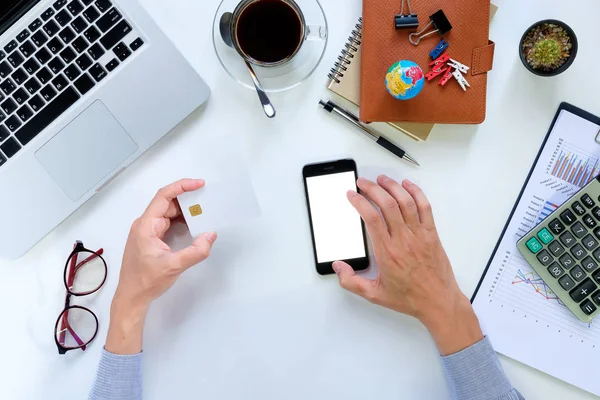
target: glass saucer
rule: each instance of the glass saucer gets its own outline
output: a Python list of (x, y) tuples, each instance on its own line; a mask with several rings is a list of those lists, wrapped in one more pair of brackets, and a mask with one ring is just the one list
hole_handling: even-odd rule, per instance
[[(307, 26), (312, 30), (320, 28), (319, 33), (322, 39), (309, 38), (305, 40), (299, 52), (291, 61), (284, 65), (276, 67), (264, 67), (252, 65), (265, 91), (270, 93), (286, 91), (299, 85), (308, 79), (318, 67), (325, 53), (328, 42), (328, 23), (323, 9), (318, 0), (295, 0), (304, 14)], [(221, 38), (219, 26), (221, 16), (226, 12), (233, 12), (240, 0), (222, 0), (216, 12), (213, 24), (213, 44), (219, 61), (228, 74), (239, 83), (248, 89), (255, 90), (252, 80), (243, 59), (234, 48), (227, 46)]]

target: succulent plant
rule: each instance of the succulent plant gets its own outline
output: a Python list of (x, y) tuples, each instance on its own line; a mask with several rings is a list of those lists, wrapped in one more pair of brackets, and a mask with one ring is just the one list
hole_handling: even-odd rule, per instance
[(534, 67), (537, 65), (542, 66), (547, 68), (551, 68), (560, 60), (561, 56), (561, 47), (560, 43), (556, 40), (552, 38), (546, 38), (535, 43), (529, 58)]
[(572, 46), (572, 41), (565, 29), (557, 25), (548, 23), (537, 26), (529, 32), (522, 44), (523, 52), (527, 62), (532, 68), (547, 71), (551, 71), (560, 67), (569, 59)]

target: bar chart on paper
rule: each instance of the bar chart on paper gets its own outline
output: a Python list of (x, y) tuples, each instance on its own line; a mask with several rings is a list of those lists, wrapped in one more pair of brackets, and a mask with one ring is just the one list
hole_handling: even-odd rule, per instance
[(584, 186), (600, 173), (600, 158), (597, 156), (575, 145), (568, 142), (561, 138), (558, 142), (558, 145), (550, 161), (547, 172), (552, 176), (580, 188)]

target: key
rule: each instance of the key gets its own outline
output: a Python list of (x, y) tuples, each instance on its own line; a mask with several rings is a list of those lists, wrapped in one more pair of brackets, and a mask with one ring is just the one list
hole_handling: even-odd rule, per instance
[(25, 29), (17, 36), (17, 40), (21, 43), (27, 39), (30, 35), (30, 32), (26, 29)]
[(597, 267), (598, 266), (596, 262), (589, 256), (588, 256), (582, 260), (582, 267), (589, 272), (593, 272)]
[(81, 0), (85, 6), (87, 6), (91, 4), (94, 0)]
[(95, 4), (99, 11), (103, 13), (107, 11), (112, 5), (110, 1), (108, 0), (97, 0), (95, 3)]
[(28, 93), (32, 95), (36, 93), (41, 87), (40, 83), (34, 78), (31, 78), (26, 82), (24, 86)]
[(586, 211), (581, 204), (577, 201), (575, 201), (572, 205), (571, 207), (576, 214), (580, 216), (584, 214), (585, 214)]
[(54, 10), (59, 10), (61, 8), (66, 4), (68, 0), (57, 0), (53, 5), (53, 7), (56, 9)]
[(49, 62), (48, 66), (53, 73), (57, 74), (64, 69), (65, 65), (59, 57), (55, 57), (52, 61)]
[[(0, 114), (0, 122), (2, 122), (6, 119), (6, 115), (4, 115), (1, 111)], [(3, 137), (1, 130), (0, 132), (0, 142), (6, 139), (6, 137)]]
[[(0, 166), (4, 165), (6, 163), (7, 159), (0, 153)], [(2, 129), (6, 129), (2, 126), (0, 126), (0, 130)]]
[(15, 49), (16, 49), (18, 45), (16, 41), (15, 40), (11, 40), (4, 48), (4, 50), (7, 54), (11, 52)]
[(71, 28), (67, 27), (65, 27), (59, 34), (59, 36), (64, 43), (66, 44), (70, 43), (74, 38), (75, 40), (76, 35)]
[(596, 304), (596, 305), (600, 306), (600, 290), (592, 295), (592, 299)]
[(84, 38), (80, 37), (76, 38), (72, 43), (73, 48), (79, 53), (83, 53), (89, 46), (89, 45)]
[(60, 54), (61, 57), (63, 61), (67, 64), (71, 63), (76, 58), (77, 54), (69, 47), (66, 47)]
[(35, 58), (38, 60), (40, 64), (44, 64), (48, 62), (51, 58), (52, 57), (50, 53), (45, 48), (41, 48), (35, 55)]
[(52, 73), (45, 67), (43, 67), (36, 75), (37, 79), (41, 82), (40, 83), (44, 84), (48, 83), (51, 79), (52, 77)]
[(540, 251), (542, 248), (543, 247), (536, 238), (530, 238), (526, 243), (526, 245), (533, 254), (534, 252), (534, 254)]
[(596, 218), (595, 219), (600, 221), (600, 207), (596, 206), (592, 211), (592, 215)]
[(104, 69), (100, 64), (95, 64), (95, 65), (91, 67), (89, 71), (88, 71), (94, 79), (98, 82), (100, 82), (105, 76), (106, 78), (107, 73)]
[(42, 99), (40, 95), (35, 95), (29, 100), (28, 104), (34, 112), (38, 111), (43, 107), (45, 103), (43, 99)]
[(19, 88), (14, 92), (13, 97), (13, 99), (20, 105), (21, 105), (26, 102), (29, 98), (30, 97), (27, 93), (23, 88)]
[(554, 260), (553, 258), (548, 251), (544, 250), (540, 251), (536, 256), (542, 265), (547, 266), (551, 264)]
[(575, 244), (576, 242), (575, 238), (573, 236), (570, 232), (567, 231), (563, 233), (559, 238), (563, 245), (569, 248)]
[(30, 108), (26, 105), (23, 105), (17, 112), (17, 114), (22, 121), (25, 122), (30, 119), (33, 115), (33, 113)]
[(56, 96), (57, 92), (54, 89), (50, 84), (47, 84), (40, 92), (41, 94), (44, 99), (44, 100), (49, 101)]
[(25, 61), (23, 57), (18, 51), (14, 51), (13, 53), (9, 55), (7, 59), (10, 64), (15, 68), (19, 66)]
[(6, 57), (6, 53), (4, 53), (1, 49), (0, 52), (0, 60), (4, 59)]
[(556, 263), (552, 263), (548, 268), (548, 272), (553, 276), (556, 278), (559, 278), (564, 272), (564, 270)]
[(64, 71), (65, 76), (71, 81), (74, 81), (81, 73), (79, 69), (73, 64), (70, 64)]
[(11, 76), (11, 77), (16, 84), (19, 85), (25, 82), (25, 81), (28, 77), (27, 73), (21, 68), (19, 68), (15, 70)]
[(92, 58), (93, 60), (97, 60), (105, 54), (105, 52), (103, 48), (97, 43), (96, 43), (88, 49), (88, 53)]
[(0, 63), (0, 78), (4, 79), (5, 78), (12, 72), (12, 67), (5, 61), (4, 61)]
[(575, 264), (575, 260), (567, 253), (564, 254), (564, 255), (559, 258), (559, 261), (562, 266), (567, 269), (568, 269), (572, 268)]
[[(12, 132), (14, 132), (22, 125), (20, 121), (15, 114), (7, 119), (5, 124), (9, 129)], [(12, 156), (5, 152), (5, 153), (9, 158)]]
[(77, 0), (73, 0), (72, 2), (67, 5), (67, 8), (71, 13), (74, 16), (78, 14), (82, 11), (84, 10), (84, 8), (82, 4), (78, 1)]
[(6, 79), (0, 84), (0, 88), (4, 93), (4, 94), (8, 96), (9, 95), (16, 90), (16, 86), (15, 85), (12, 81), (11, 79)]
[(600, 261), (600, 249), (598, 249), (593, 252), (593, 254), (594, 258), (599, 261)]
[(564, 247), (557, 241), (556, 240), (549, 244), (548, 248), (552, 254), (556, 257), (557, 257), (564, 253), (565, 251)]
[(88, 26), (87, 22), (80, 16), (73, 21), (71, 25), (75, 31), (75, 32), (80, 33), (84, 31)]
[[(1, 146), (0, 144), (0, 148), (7, 157), (10, 158), (14, 156), (21, 148), (21, 146), (13, 137), (9, 137)], [(16, 117), (11, 117), (16, 119)]]
[(105, 33), (117, 23), (122, 17), (120, 13), (114, 8), (113, 8), (96, 22), (97, 27), (104, 33)]
[(567, 226), (571, 224), (576, 221), (576, 217), (575, 216), (571, 211), (567, 209), (560, 214), (560, 218)]
[(570, 292), (570, 296), (575, 302), (579, 303), (589, 295), (597, 289), (597, 286), (593, 283), (591, 279), (587, 278)]
[(17, 108), (17, 106), (15, 102), (10, 98), (9, 98), (0, 105), (0, 106), (6, 115), (8, 115), (15, 111)]
[(62, 26), (64, 26), (68, 24), (74, 18), (65, 10), (61, 10), (61, 11), (57, 13), (55, 18), (58, 23)]
[(74, 84), (78, 91), (83, 95), (93, 88), (95, 84), (92, 79), (87, 75), (89, 74), (83, 74)]
[(97, 20), (100, 16), (100, 13), (96, 10), (94, 6), (90, 6), (83, 14), (84, 18), (90, 23), (92, 23)]
[(22, 44), (19, 48), (19, 49), (25, 58), (27, 58), (35, 52), (36, 50), (35, 46), (31, 43), (32, 42), (28, 40)]
[(53, 80), (52, 83), (57, 90), (58, 91), (60, 92), (61, 91), (68, 85), (68, 81), (60, 74), (61, 75), (57, 75)]
[(591, 209), (595, 206), (595, 202), (593, 200), (588, 194), (584, 194), (581, 198), (582, 203), (589, 209)]
[(573, 255), (577, 260), (581, 260), (583, 257), (587, 256), (587, 252), (585, 250), (580, 244), (576, 244), (571, 248), (571, 252)]
[(565, 226), (557, 219), (555, 219), (550, 222), (550, 229), (553, 233), (557, 235), (561, 233), (565, 230)]
[(53, 20), (51, 20), (43, 26), (43, 28), (47, 35), (51, 37), (52, 36), (53, 36), (59, 32), (60, 28)]
[(42, 13), (41, 17), (43, 21), (48, 21), (55, 13), (55, 12), (52, 8), (48, 8), (45, 12)]
[(580, 306), (582, 310), (586, 315), (590, 315), (594, 313), (597, 309), (594, 305), (590, 300), (586, 300)]
[(90, 26), (84, 33), (84, 35), (89, 42), (92, 43), (94, 42), (100, 38), (101, 34), (94, 26)]
[(586, 235), (588, 231), (587, 230), (580, 222), (576, 222), (572, 227), (571, 230), (575, 235), (577, 238), (581, 238)]
[(596, 237), (596, 238), (600, 239), (600, 227), (599, 227), (595, 229), (594, 230), (594, 234)]
[(93, 61), (85, 54), (84, 54), (80, 56), (76, 61), (77, 64), (82, 71), (84, 71), (90, 67), (93, 63)]
[(52, 54), (56, 54), (61, 51), (64, 47), (64, 46), (61, 41), (57, 38), (53, 38), (48, 42), (47, 46), (49, 50), (50, 50)]
[(33, 139), (65, 111), (78, 101), (80, 97), (72, 87), (68, 87), (58, 96), (23, 126), (15, 135), (20, 142), (25, 145)]
[(26, 61), (23, 65), (23, 67), (27, 73), (31, 75), (38, 71), (40, 69), (40, 65), (36, 62), (34, 58), (30, 58), (30, 59)]
[(599, 285), (600, 283), (600, 269), (598, 269), (592, 273), (592, 277)]
[(575, 282), (571, 279), (569, 275), (564, 275), (559, 279), (559, 283), (564, 290), (568, 291), (574, 288), (575, 286)]
[(137, 39), (133, 41), (130, 45), (131, 50), (134, 51), (138, 50), (139, 48), (143, 46), (144, 42), (141, 38), (137, 38)]
[(44, 34), (44, 32), (40, 30), (32, 35), (31, 39), (34, 44), (38, 47), (42, 46), (48, 41), (48, 37)]
[(132, 31), (132, 28), (126, 20), (122, 20), (116, 25), (107, 33), (99, 40), (105, 49), (111, 49), (119, 42), (128, 34)]
[(31, 32), (33, 32), (35, 31), (42, 26), (42, 21), (39, 19), (35, 19), (28, 27)]
[(111, 72), (118, 67), (119, 63), (120, 62), (116, 59), (113, 59), (106, 65), (106, 70), (107, 68), (108, 72)]
[(586, 226), (587, 226), (590, 228), (595, 228), (597, 224), (595, 220), (589, 215), (587, 215), (587, 214), (583, 216), (582, 219)]
[(119, 54), (118, 58), (122, 61), (124, 61), (132, 54), (130, 50), (126, 48), (124, 51)]
[(575, 266), (570, 272), (571, 275), (576, 282), (580, 282), (582, 280), (587, 276), (586, 274), (580, 266)]
[(2, 142), (7, 139), (10, 135), (10, 133), (6, 127), (2, 125), (0, 125), (0, 142)]
[(115, 46), (113, 50), (114, 54), (117, 56), (120, 54), (127, 48), (123, 41), (121, 42)]
[(588, 235), (582, 240), (582, 244), (586, 247), (587, 250), (592, 251), (598, 246), (598, 242), (592, 235)]

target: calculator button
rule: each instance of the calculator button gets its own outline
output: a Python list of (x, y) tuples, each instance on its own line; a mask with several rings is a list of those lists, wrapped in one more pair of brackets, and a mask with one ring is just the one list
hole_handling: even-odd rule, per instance
[(571, 252), (576, 259), (579, 260), (580, 260), (586, 256), (587, 256), (587, 252), (586, 251), (581, 245), (582, 244), (577, 244), (571, 248)]
[(600, 221), (600, 207), (596, 207), (592, 210), (592, 214), (595, 218), (595, 219)]
[(576, 221), (576, 217), (575, 216), (569, 209), (566, 210), (560, 214), (560, 219), (567, 225), (569, 225)]
[(554, 260), (553, 258), (547, 250), (543, 250), (537, 254), (537, 259), (545, 266), (547, 266), (551, 264)]
[(571, 207), (575, 213), (579, 215), (580, 216), (584, 214), (585, 214), (586, 211), (581, 204), (577, 201), (575, 201), (572, 205)]
[(558, 278), (564, 273), (564, 270), (556, 263), (554, 263), (548, 267), (548, 271), (553, 277)]
[(586, 279), (574, 289), (570, 293), (571, 298), (576, 302), (579, 303), (583, 300), (589, 295), (593, 293), (598, 287), (593, 283), (591, 279)]
[(594, 261), (592, 257), (588, 256), (587, 257), (583, 259), (581, 263), (583, 268), (590, 272), (592, 272), (597, 268), (598, 264)]
[(571, 255), (567, 253), (562, 256), (559, 259), (560, 264), (567, 269), (569, 269), (575, 266), (575, 260), (570, 256)]
[(590, 300), (586, 300), (586, 301), (582, 303), (580, 307), (581, 307), (582, 311), (587, 315), (590, 315), (594, 313), (597, 309), (594, 305)]
[(589, 251), (593, 251), (598, 245), (598, 241), (591, 235), (587, 235), (586, 237), (582, 239), (582, 243)]
[(537, 235), (540, 240), (545, 244), (547, 244), (551, 242), (554, 238), (554, 236), (545, 228), (543, 228)]
[(582, 280), (586, 277), (586, 274), (580, 266), (575, 266), (570, 272), (571, 275), (576, 282), (580, 282)]
[(569, 231), (565, 232), (560, 236), (560, 240), (562, 243), (564, 245), (569, 248), (575, 244), (576, 242), (575, 238), (573, 236)]
[(596, 238), (600, 239), (600, 227), (599, 227), (595, 229), (594, 230), (594, 234), (596, 237)]
[(571, 278), (571, 277), (567, 275), (563, 275), (559, 280), (559, 283), (564, 290), (568, 291), (574, 288), (575, 287), (575, 283)]
[(526, 243), (526, 245), (533, 254), (534, 252), (534, 254), (538, 252), (542, 249), (542, 246), (536, 238), (530, 238)]
[(572, 226), (571, 231), (579, 238), (581, 238), (586, 235), (588, 231), (581, 223), (582, 222), (577, 222)]
[(592, 299), (596, 304), (600, 306), (600, 290), (592, 295)]
[(593, 200), (588, 194), (584, 194), (581, 198), (582, 203), (588, 208), (590, 209), (594, 207), (595, 206), (595, 202)]
[(548, 248), (553, 255), (557, 257), (564, 253), (565, 251), (564, 247), (557, 241), (556, 240), (549, 244)]
[(565, 226), (557, 219), (553, 219), (555, 220), (551, 221), (549, 227), (552, 232), (557, 235), (561, 233), (565, 230)]
[(595, 228), (597, 225), (596, 221), (588, 214), (587, 214), (582, 217), (583, 222), (590, 228)]

